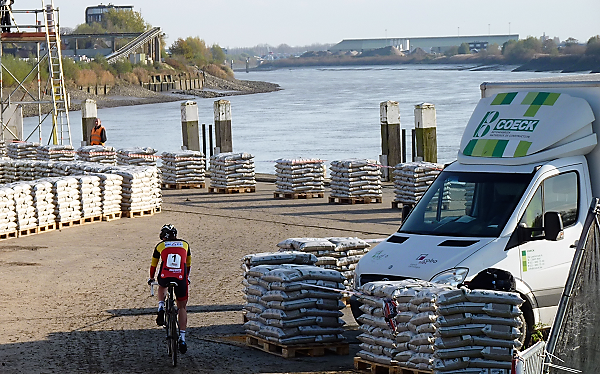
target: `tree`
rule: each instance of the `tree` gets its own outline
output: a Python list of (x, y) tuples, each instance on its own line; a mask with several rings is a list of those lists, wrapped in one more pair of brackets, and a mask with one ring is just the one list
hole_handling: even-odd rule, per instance
[(460, 54), (470, 54), (470, 49), (469, 44), (464, 42), (459, 46), (457, 51), (459, 55)]
[(458, 46), (453, 46), (449, 48), (444, 52), (444, 54), (445, 56), (450, 57), (455, 55), (458, 54)]
[(565, 46), (567, 47), (580, 44), (578, 43), (580, 42), (576, 39), (572, 37), (570, 37), (565, 40)]
[(600, 35), (596, 35), (596, 36), (591, 37), (588, 41), (586, 46), (585, 55), (592, 56), (599, 56), (600, 58)]
[(558, 53), (558, 49), (556, 44), (553, 39), (547, 39), (543, 41), (542, 50), (545, 53), (549, 54), (554, 55)]
[(220, 64), (221, 63), (226, 60), (226, 56), (221, 47), (216, 44), (213, 44), (212, 48), (211, 46), (212, 61)]

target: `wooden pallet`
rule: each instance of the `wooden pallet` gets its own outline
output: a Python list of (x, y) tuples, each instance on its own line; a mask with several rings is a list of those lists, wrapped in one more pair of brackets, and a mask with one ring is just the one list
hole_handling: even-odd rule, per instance
[(103, 214), (102, 217), (102, 221), (112, 221), (121, 218), (122, 214), (121, 212), (114, 212), (116, 213)]
[(155, 214), (158, 213), (162, 212), (162, 207), (154, 207), (154, 212)]
[(75, 219), (77, 220), (63, 221), (61, 222), (57, 221), (57, 227), (59, 230), (65, 228), (76, 226), (80, 226), (83, 222), (82, 223), (82, 219)]
[(202, 183), (162, 183), (162, 189), (176, 190), (187, 189), (202, 189), (206, 187), (206, 185), (203, 181)]
[(39, 233), (39, 229), (36, 225), (36, 227), (33, 227), (24, 229), (20, 229), (17, 231), (18, 235), (16, 236), (21, 237), (33, 235)]
[(431, 374), (434, 372), (407, 368), (395, 365), (386, 365), (366, 360), (360, 357), (354, 357), (354, 368), (358, 371), (362, 373), (381, 374)]
[(227, 194), (244, 193), (252, 193), (256, 192), (256, 190), (255, 186), (249, 186), (247, 187), (226, 187), (228, 188), (222, 187), (209, 187), (208, 190), (209, 193)]
[(53, 223), (49, 224), (38, 226), (38, 229), (39, 233), (42, 233), (56, 230), (57, 228), (57, 227), (56, 223)]
[(274, 194), (274, 198), (277, 199), (304, 199), (321, 198), (325, 197), (323, 192), (318, 192), (310, 193), (312, 192), (302, 193), (293, 193), (275, 192)]
[(402, 209), (402, 205), (403, 205), (401, 202), (397, 201), (392, 201), (391, 205), (392, 209)]
[(0, 233), (0, 240), (5, 240), (15, 238), (17, 238), (17, 231), (12, 231), (10, 232)]
[(321, 344), (312, 344), (284, 345), (272, 342), (256, 337), (250, 335), (246, 335), (246, 345), (284, 358), (293, 358), (299, 355), (318, 357), (316, 356), (324, 356), (328, 351), (337, 355), (349, 355), (349, 343), (333, 343), (329, 344), (325, 343)]
[(122, 215), (127, 218), (136, 218), (150, 216), (154, 215), (155, 211), (156, 210), (152, 208), (150, 209), (140, 210), (124, 211), (123, 210)]
[(82, 224), (88, 224), (102, 221), (102, 215), (99, 215), (95, 216), (84, 217), (80, 220), (82, 220)]
[(337, 197), (329, 196), (329, 204), (361, 204), (378, 203), (382, 203), (382, 197)]

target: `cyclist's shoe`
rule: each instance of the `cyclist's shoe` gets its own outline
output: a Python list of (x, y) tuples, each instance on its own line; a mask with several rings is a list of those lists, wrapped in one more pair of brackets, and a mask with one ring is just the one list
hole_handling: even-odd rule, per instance
[(165, 324), (165, 320), (164, 315), (165, 315), (165, 311), (161, 309), (161, 310), (158, 311), (158, 314), (156, 318), (156, 322), (158, 326), (162, 326)]
[(180, 353), (185, 354), (187, 350), (187, 346), (186, 342), (179, 339), (178, 344)]

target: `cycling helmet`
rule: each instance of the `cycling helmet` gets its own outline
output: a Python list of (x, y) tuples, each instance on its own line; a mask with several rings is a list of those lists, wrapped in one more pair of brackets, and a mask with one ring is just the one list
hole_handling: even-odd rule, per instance
[(159, 236), (160, 240), (172, 240), (176, 239), (177, 235), (177, 229), (171, 224), (165, 224), (161, 229)]

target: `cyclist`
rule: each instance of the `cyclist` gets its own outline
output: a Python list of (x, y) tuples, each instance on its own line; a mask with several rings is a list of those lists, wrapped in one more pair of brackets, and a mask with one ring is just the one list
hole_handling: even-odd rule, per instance
[(151, 263), (149, 284), (153, 282), (159, 261), (161, 261), (160, 268), (158, 275), (158, 315), (156, 319), (157, 325), (163, 326), (165, 322), (165, 299), (169, 282), (175, 282), (179, 285), (174, 289), (176, 298), (180, 331), (180, 335), (178, 343), (180, 352), (184, 354), (187, 350), (187, 346), (185, 340), (185, 333), (187, 322), (187, 309), (189, 275), (191, 263), (191, 254), (188, 243), (184, 240), (177, 238), (177, 230), (172, 224), (166, 224), (161, 229), (159, 236), (161, 242), (157, 244), (154, 250)]

